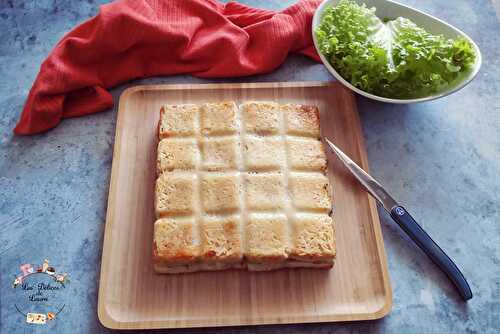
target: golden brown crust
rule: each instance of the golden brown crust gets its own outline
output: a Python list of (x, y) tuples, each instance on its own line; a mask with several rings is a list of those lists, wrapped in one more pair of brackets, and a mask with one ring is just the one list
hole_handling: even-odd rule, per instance
[(198, 243), (195, 238), (195, 234), (194, 219), (185, 219), (163, 218), (156, 221), (154, 227), (154, 254), (156, 262), (161, 262), (174, 264), (183, 263), (188, 263), (194, 261), (198, 258), (200, 252)]
[(156, 182), (155, 197), (155, 209), (157, 217), (163, 217), (170, 214), (188, 214), (193, 213), (196, 175), (192, 174), (162, 173), (158, 178)]
[(154, 227), (153, 249), (154, 271), (161, 273), (181, 273), (242, 268), (259, 271), (298, 267), (327, 268), (332, 267), (335, 256), (334, 228), (331, 217), (331, 193), (326, 172), (327, 163), (323, 145), (319, 138), (319, 112), (316, 107), (294, 104), (282, 105), (272, 102), (246, 102), (238, 108), (233, 101), (195, 105), (167, 105), (162, 107), (158, 129), (157, 171), (158, 175), (155, 186), (155, 210), (157, 218)]
[(232, 262), (241, 262), (243, 255), (239, 225), (240, 217), (230, 216), (232, 217), (220, 218), (205, 218), (200, 227), (201, 246), (202, 250), (201, 255), (202, 260), (209, 261)]
[(237, 142), (235, 138), (218, 138), (202, 139), (202, 169), (209, 171), (216, 171), (233, 170), (237, 168)]
[(243, 116), (244, 125), (247, 133), (262, 134), (276, 134), (279, 130), (279, 121), (280, 115), (279, 104), (272, 102), (249, 102), (241, 104), (241, 108)]
[(283, 142), (278, 138), (259, 137), (253, 136), (248, 136), (245, 138), (243, 150), (244, 154), (246, 168), (250, 171), (259, 171), (278, 170), (284, 167), (285, 153)]
[(311, 171), (325, 171), (327, 167), (327, 163), (326, 156), (322, 142), (316, 139), (302, 138), (304, 139), (292, 138), (287, 138), (287, 148), (290, 168), (298, 170)]
[(318, 261), (333, 260), (336, 254), (333, 222), (331, 217), (323, 214), (298, 214), (293, 220), (293, 230), (291, 243), (290, 258), (305, 261)]
[(328, 179), (325, 175), (321, 174), (297, 173), (291, 173), (289, 180), (289, 185), (291, 194), (292, 202), (296, 209), (301, 210), (316, 210), (325, 212), (329, 212), (331, 209), (331, 194)]
[(246, 239), (247, 247), (245, 255), (247, 260), (260, 263), (265, 262), (278, 262), (285, 261), (287, 257), (286, 231), (286, 225), (287, 219), (285, 215), (281, 214), (251, 214), (246, 225)]
[(239, 207), (239, 199), (238, 180), (235, 175), (223, 174), (218, 175), (204, 174), (201, 179), (201, 200), (204, 212), (211, 214), (223, 213), (236, 211)]
[(312, 106), (293, 104), (281, 105), (281, 109), (285, 114), (286, 132), (289, 134), (303, 136), (308, 136), (318, 138), (320, 137), (320, 124), (319, 111), (316, 106)]
[(237, 129), (236, 118), (236, 103), (232, 102), (210, 103), (206, 103), (201, 106), (201, 133), (205, 135), (224, 135), (236, 133)]
[(158, 145), (157, 154), (157, 174), (168, 171), (172, 171), (176, 169), (187, 170), (195, 169), (198, 161), (198, 146), (196, 140), (192, 139), (187, 139), (168, 138), (160, 140)]
[(247, 173), (245, 176), (245, 190), (247, 210), (260, 210), (279, 209), (284, 207), (285, 198), (284, 177), (282, 173)]
[(163, 105), (160, 110), (159, 133), (159, 138), (161, 139), (174, 136), (188, 136), (196, 134), (196, 119), (199, 108), (197, 105), (191, 104), (186, 104), (184, 105)]

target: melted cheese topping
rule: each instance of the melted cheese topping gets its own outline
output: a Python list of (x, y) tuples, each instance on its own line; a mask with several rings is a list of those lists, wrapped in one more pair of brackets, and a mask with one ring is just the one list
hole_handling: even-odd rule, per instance
[[(198, 145), (190, 158), (181, 147), (178, 151), (185, 154), (177, 160), (175, 155), (168, 155), (168, 170), (159, 169), (158, 173), (167, 174), (170, 181), (194, 175), (192, 187), (194, 194), (179, 194), (179, 198), (192, 201), (192, 249), (197, 249), (191, 254), (196, 260), (191, 263), (180, 263), (173, 258), (155, 256), (155, 271), (162, 273), (174, 273), (235, 268), (247, 268), (251, 270), (270, 270), (287, 267), (332, 267), (335, 254), (333, 224), (331, 218), (331, 190), (326, 175), (325, 164), (316, 162), (324, 156), (324, 148), (319, 138), (319, 116), (317, 108), (297, 105), (281, 105), (271, 102), (247, 102), (238, 107), (232, 102), (202, 104), (196, 114), (192, 138)], [(225, 245), (234, 245), (235, 240), (226, 240), (227, 235), (214, 236), (218, 247), (216, 252), (202, 244), (203, 222), (209, 219), (216, 222), (236, 218), (242, 257), (233, 257), (229, 260), (214, 258), (214, 254), (224, 254)], [(167, 240), (169, 236), (155, 235), (155, 254), (168, 254), (185, 253), (188, 249), (178, 250), (164, 249), (177, 244), (173, 242), (157, 244), (162, 240)], [(176, 216), (174, 210), (178, 203), (168, 203), (156, 211), (157, 218)], [(176, 134), (171, 132), (160, 146), (181, 145), (190, 139), (176, 140)], [(173, 199), (176, 194), (163, 185), (163, 189), (157, 186), (155, 201), (166, 196), (160, 193), (165, 188)], [(294, 144), (294, 155), (300, 157), (291, 168), (290, 143)], [(185, 160), (197, 161), (195, 168), (186, 170)], [(303, 231), (309, 233), (316, 230), (322, 230), (315, 237), (299, 235)], [(219, 153), (215, 143), (207, 151), (207, 142), (225, 144)], [(217, 161), (217, 166), (204, 164), (204, 154), (211, 154), (216, 156), (205, 156), (205, 160)], [(293, 228), (299, 222), (306, 222), (310, 229)], [(307, 148), (307, 154), (302, 154), (297, 143), (303, 142)], [(185, 110), (182, 106), (165, 106), (164, 110)], [(166, 154), (163, 149), (156, 164), (161, 165)], [(190, 132), (180, 128), (178, 137), (184, 137)], [(251, 129), (247, 131), (244, 119), (251, 119)], [(169, 120), (161, 119), (160, 124), (166, 124)], [(314, 229), (315, 223), (322, 228)], [(206, 255), (201, 249), (208, 250)], [(211, 261), (204, 260), (209, 256)]]

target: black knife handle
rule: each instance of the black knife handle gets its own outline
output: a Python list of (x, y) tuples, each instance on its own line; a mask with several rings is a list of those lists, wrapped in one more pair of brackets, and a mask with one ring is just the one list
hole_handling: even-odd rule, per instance
[(393, 219), (427, 255), (448, 277), (453, 282), (463, 299), (466, 301), (472, 298), (472, 291), (464, 276), (453, 261), (446, 254), (432, 239), (402, 206), (394, 206), (391, 210), (390, 214)]

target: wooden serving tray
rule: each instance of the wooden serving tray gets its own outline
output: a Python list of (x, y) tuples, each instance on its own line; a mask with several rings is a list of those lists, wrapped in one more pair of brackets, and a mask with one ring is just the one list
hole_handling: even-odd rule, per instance
[(364, 320), (381, 318), (391, 310), (392, 297), (384, 247), (375, 203), (328, 150), (329, 174), (333, 190), (334, 219), (336, 223), (337, 253), (336, 264), (332, 270), (310, 269), (287, 269), (271, 272), (251, 272), (244, 270), (235, 270), (174, 275), (158, 275), (152, 271), (153, 193), (155, 177), (156, 133), (160, 104), (199, 103), (212, 101), (233, 100), (238, 102), (250, 100), (265, 100), (318, 105), (320, 110), (322, 135), (328, 137), (366, 170), (368, 166), (361, 128), (352, 93), (337, 83), (302, 82), (298, 83), (269, 83), (137, 86), (127, 89), (120, 97), (102, 260), (98, 307), (99, 320), (108, 328), (126, 329), (194, 327), (317, 322)]

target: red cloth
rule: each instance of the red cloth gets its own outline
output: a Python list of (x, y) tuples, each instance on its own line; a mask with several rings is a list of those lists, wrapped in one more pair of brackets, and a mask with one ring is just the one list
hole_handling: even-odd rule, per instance
[(312, 15), (320, 0), (302, 0), (282, 11), (277, 12), (249, 7), (235, 2), (223, 4), (213, 0), (130, 0), (116, 2), (102, 6), (98, 15), (80, 25), (64, 36), (44, 62), (29, 94), (19, 121), (14, 130), (16, 134), (24, 135), (42, 132), (55, 127), (63, 118), (80, 116), (105, 110), (113, 105), (112, 96), (106, 89), (132, 79), (157, 75), (168, 75), (188, 73), (198, 77), (229, 77), (250, 75), (272, 71), (282, 63), (290, 52), (302, 53), (318, 61), (319, 59), (312, 45), (311, 30)]

